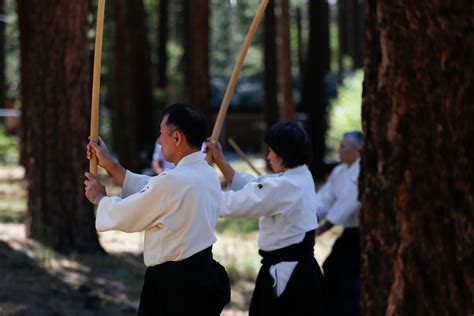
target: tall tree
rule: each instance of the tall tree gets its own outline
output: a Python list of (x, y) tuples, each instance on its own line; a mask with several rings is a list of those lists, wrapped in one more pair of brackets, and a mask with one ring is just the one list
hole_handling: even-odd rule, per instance
[(207, 121), (211, 123), (212, 115), (210, 104), (210, 87), (209, 64), (209, 16), (210, 12), (209, 5), (209, 0), (185, 0), (185, 89), (186, 99), (193, 105), (199, 107), (205, 116)]
[(276, 40), (276, 26), (275, 5), (275, 1), (270, 1), (265, 12), (264, 23), (264, 117), (267, 128), (278, 122), (279, 117), (278, 113), (277, 92), (277, 58), (276, 53), (277, 49)]
[(84, 195), (83, 183), (84, 179), (83, 173), (88, 167), (88, 163), (84, 156), (88, 133), (89, 123), (91, 83), (91, 72), (87, 36), (88, 27), (89, 1), (80, 1), (40, 2), (33, 4), (29, 1), (19, 0), (17, 4), (20, 32), (21, 57), (22, 109), (24, 134), (27, 138), (28, 189), (27, 230), (28, 236), (43, 242), (60, 251), (96, 252), (101, 250), (95, 229), (93, 208)]
[(168, 33), (168, 29), (169, 0), (159, 0), (158, 11), (159, 20), (158, 33), (158, 86), (163, 92), (167, 86), (167, 72), (168, 58), (167, 51)]
[(329, 63), (328, 3), (324, 0), (313, 0), (309, 2), (309, 14), (310, 24), (308, 50), (304, 78), (302, 102), (303, 107), (307, 115), (306, 128), (312, 140), (313, 146), (313, 162), (310, 166), (311, 171), (316, 180), (324, 180), (325, 174), (325, 167), (324, 158), (326, 151), (326, 146), (325, 139), (327, 128), (327, 100), (325, 90), (325, 77)]
[(278, 47), (279, 57), (281, 67), (278, 68), (279, 72), (279, 82), (281, 94), (281, 111), (280, 117), (284, 120), (293, 120), (295, 117), (295, 109), (293, 101), (293, 83), (291, 67), (290, 29), (289, 0), (281, 0), (278, 2), (279, 10), (279, 14), (278, 18), (279, 22), (278, 33), (279, 43)]
[(449, 2), (441, 0), (416, 2), (408, 1), (366, 0), (366, 17), (365, 74), (363, 98), (363, 127), (365, 138), (360, 186), (362, 208), (361, 215), (362, 239), (362, 315), (471, 315), (474, 309), (474, 275), (472, 267), (474, 260), (474, 236), (473, 232), (474, 214), (474, 163), (474, 126), (471, 121), (474, 116), (473, 98), (474, 42), (472, 0)]
[[(6, 97), (5, 74), (5, 25), (6, 21), (5, 14), (5, 4), (4, 0), (0, 0), (0, 106), (4, 108), (5, 97)], [(0, 120), (1, 123), (1, 117)]]
[(146, 37), (145, 16), (142, 0), (136, 1), (116, 0), (115, 4), (116, 40), (115, 44), (116, 58), (115, 65), (116, 84), (115, 113), (114, 118), (116, 119), (115, 144), (121, 163), (130, 170), (141, 171), (141, 161), (149, 161), (154, 142), (157, 136), (158, 126), (152, 96), (151, 65), (149, 44)]

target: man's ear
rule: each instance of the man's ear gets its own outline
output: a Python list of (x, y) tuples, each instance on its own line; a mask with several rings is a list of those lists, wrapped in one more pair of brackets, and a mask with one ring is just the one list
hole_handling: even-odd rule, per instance
[(184, 134), (179, 130), (175, 130), (173, 133), (173, 139), (175, 143), (177, 146), (181, 145), (181, 144), (184, 140)]

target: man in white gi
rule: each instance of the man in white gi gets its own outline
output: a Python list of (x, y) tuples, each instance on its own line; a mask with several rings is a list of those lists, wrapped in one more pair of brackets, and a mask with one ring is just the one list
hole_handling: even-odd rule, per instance
[(316, 207), (319, 220), (325, 219), (325, 223), (316, 230), (316, 236), (323, 234), (335, 225), (345, 226), (342, 234), (336, 241), (329, 256), (323, 265), (328, 301), (328, 309), (331, 315), (359, 315), (360, 277), (359, 215), (360, 205), (358, 198), (358, 180), (360, 168), (360, 151), (363, 145), (362, 134), (358, 132), (349, 132), (344, 134), (340, 146), (339, 153), (341, 164), (335, 167), (327, 181), (316, 194)]
[(90, 142), (88, 146), (88, 159), (95, 152), (100, 166), (104, 168), (117, 184), (122, 185), (122, 196), (107, 196), (104, 186), (91, 174), (86, 173), (85, 194), (91, 202), (98, 205), (96, 223), (98, 231), (117, 230), (128, 232), (145, 231), (144, 250), (144, 261), (147, 268), (140, 300), (139, 315), (219, 315), (223, 308), (230, 301), (230, 290), (228, 278), (224, 268), (212, 259), (212, 246), (216, 241), (215, 230), (221, 202), (219, 178), (205, 160), (200, 148), (205, 138), (206, 128), (205, 120), (201, 113), (191, 106), (180, 104), (174, 104), (165, 109), (161, 120), (159, 142), (162, 146), (165, 159), (177, 165), (174, 169), (163, 172), (154, 177), (140, 175), (127, 171), (110, 157), (103, 142)]

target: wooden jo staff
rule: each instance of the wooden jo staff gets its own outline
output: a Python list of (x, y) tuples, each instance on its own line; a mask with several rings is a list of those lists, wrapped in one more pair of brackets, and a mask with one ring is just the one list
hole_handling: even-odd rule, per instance
[(261, 176), (261, 174), (258, 170), (246, 156), (245, 154), (235, 141), (231, 138), (228, 138), (228, 142), (240, 157), (243, 160), (247, 163), (258, 176)]
[[(216, 120), (211, 136), (210, 143), (216, 143), (219, 137), (223, 124), (237, 81), (239, 75), (246, 55), (256, 32), (259, 25), (265, 12), (265, 10), (270, 0), (262, 0), (259, 7), (257, 12), (253, 20), (248, 33), (246, 37), (243, 45), (240, 51), (239, 56), (226, 89)], [(206, 159), (209, 163), (211, 160), (210, 153), (207, 153)]]
[[(99, 118), (99, 108), (101, 64), (102, 54), (103, 31), (105, 4), (105, 0), (99, 0), (98, 3), (97, 17), (96, 34), (94, 57), (93, 80), (91, 110), (90, 135), (90, 141), (98, 142)], [(90, 162), (89, 170), (92, 175), (97, 175), (97, 158), (94, 152), (92, 152), (92, 156)]]

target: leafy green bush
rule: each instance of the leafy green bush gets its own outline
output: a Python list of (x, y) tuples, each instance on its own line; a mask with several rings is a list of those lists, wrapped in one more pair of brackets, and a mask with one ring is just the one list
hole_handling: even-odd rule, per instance
[(4, 126), (0, 125), (0, 164), (17, 164), (19, 155), (19, 143), (16, 137), (11, 136), (7, 135), (5, 131)]

